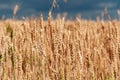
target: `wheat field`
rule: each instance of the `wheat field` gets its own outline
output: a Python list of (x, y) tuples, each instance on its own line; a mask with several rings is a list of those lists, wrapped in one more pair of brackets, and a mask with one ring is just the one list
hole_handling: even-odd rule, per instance
[(65, 20), (63, 16), (63, 18), (59, 17), (53, 20), (51, 15), (48, 16), (48, 20), (44, 21), (42, 15), (41, 15), (39, 19), (27, 19), (22, 21), (20, 20), (1, 20), (0, 23), (0, 80), (120, 80), (120, 22), (116, 20), (112, 21), (111, 20), (105, 21), (99, 21), (85, 20), (77, 18), (76, 20)]

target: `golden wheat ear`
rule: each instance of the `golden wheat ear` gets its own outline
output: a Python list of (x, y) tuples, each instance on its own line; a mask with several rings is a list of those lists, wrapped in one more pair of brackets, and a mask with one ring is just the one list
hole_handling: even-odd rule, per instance
[(19, 5), (15, 5), (13, 9), (13, 18), (15, 18), (16, 14), (17, 13), (19, 9)]

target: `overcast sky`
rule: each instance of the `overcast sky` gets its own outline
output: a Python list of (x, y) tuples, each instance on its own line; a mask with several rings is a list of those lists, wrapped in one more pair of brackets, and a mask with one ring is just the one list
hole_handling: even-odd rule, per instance
[[(112, 17), (117, 17), (117, 10), (120, 9), (120, 0), (67, 0), (67, 2), (65, 3), (61, 0), (57, 0), (58, 2), (59, 7), (54, 9), (53, 10), (53, 15), (58, 14), (56, 13), (61, 13), (61, 14), (65, 12), (69, 15), (68, 16), (72, 18), (73, 17), (76, 15), (80, 15), (84, 18), (89, 18), (93, 19), (97, 16), (100, 16), (102, 11), (103, 11), (105, 7), (108, 8), (109, 13), (111, 16)], [(52, 5), (52, 1), (54, 0), (0, 0), (0, 19), (3, 16), (8, 17), (12, 17), (13, 15), (13, 7), (17, 4), (18, 4), (20, 8), (17, 14), (18, 17), (28, 16), (28, 17), (32, 15), (37, 16), (41, 13), (43, 13), (45, 17), (46, 16), (50, 9)]]

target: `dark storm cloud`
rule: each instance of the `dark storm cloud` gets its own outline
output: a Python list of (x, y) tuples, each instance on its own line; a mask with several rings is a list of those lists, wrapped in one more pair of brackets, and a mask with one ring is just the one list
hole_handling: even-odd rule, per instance
[[(114, 15), (112, 14), (116, 15), (117, 10), (120, 8), (119, 4), (120, 2), (119, 0), (66, 0), (69, 2), (65, 3), (63, 1), (59, 0), (58, 1), (58, 3), (59, 7), (54, 9), (53, 12), (54, 13), (61, 13), (66, 12), (71, 15), (80, 14), (84, 16), (82, 17), (92, 16), (90, 17), (95, 16), (100, 15), (100, 13), (105, 9), (103, 8), (107, 7), (110, 13), (110, 14)], [(50, 9), (52, 5), (52, 1), (54, 0), (1, 0), (0, 3), (0, 18), (3, 15), (8, 16), (12, 16), (13, 14), (12, 15), (12, 10), (14, 6), (14, 5), (18, 4), (20, 7), (19, 12), (18, 10), (17, 16), (29, 16), (33, 15), (33, 14), (38, 16), (41, 12), (45, 14), (47, 14)]]
[(118, 5), (117, 1), (113, 1), (109, 0), (110, 1), (106, 0), (108, 1), (100, 0), (79, 0), (81, 1), (77, 0), (71, 0), (66, 4), (68, 5), (63, 5), (62, 4), (61, 9), (69, 11), (81, 11), (94, 10), (101, 10), (105, 8), (105, 7), (110, 8), (116, 8)]

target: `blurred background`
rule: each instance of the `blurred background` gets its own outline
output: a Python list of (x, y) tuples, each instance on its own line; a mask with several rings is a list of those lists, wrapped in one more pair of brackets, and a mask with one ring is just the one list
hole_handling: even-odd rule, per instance
[[(57, 5), (56, 8), (53, 8), (52, 13), (54, 18), (59, 12), (62, 15), (67, 15), (67, 18), (74, 19), (75, 19), (76, 15), (80, 15), (82, 18), (86, 19), (90, 19), (94, 20), (97, 18), (95, 17), (103, 18), (101, 17), (106, 17), (108, 14), (111, 18), (112, 19), (119, 18), (119, 14), (117, 13), (119, 13), (120, 5), (120, 0), (67, 0), (67, 2), (65, 2), (62, 0), (57, 0), (58, 7)], [(16, 17), (20, 19), (22, 19), (24, 17), (28, 17), (32, 16), (37, 17), (40, 15), (41, 12), (43, 14), (45, 19), (47, 18), (47, 15), (50, 10), (53, 3), (53, 0), (0, 0), (0, 18), (12, 18), (13, 16), (13, 9), (15, 5), (18, 5), (19, 6), (19, 10), (17, 12)], [(105, 14), (106, 9), (107, 11)]]

